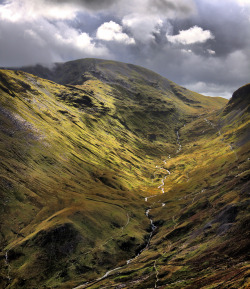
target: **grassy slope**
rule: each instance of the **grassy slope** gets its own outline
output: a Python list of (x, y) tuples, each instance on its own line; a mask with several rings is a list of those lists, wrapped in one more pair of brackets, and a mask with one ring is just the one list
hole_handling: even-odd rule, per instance
[[(218, 110), (226, 104), (226, 100), (222, 98), (213, 98), (204, 96), (181, 87), (154, 72), (139, 66), (114, 61), (95, 59), (81, 59), (79, 60), (56, 64), (52, 71), (40, 66), (21, 68), (25, 71), (47, 78), (64, 85), (73, 85), (81, 89), (85, 89), (91, 92), (94, 88), (95, 94), (99, 101), (109, 105), (112, 103), (113, 110), (116, 110), (116, 115), (123, 124), (130, 130), (141, 138), (154, 139), (164, 142), (175, 143), (175, 130), (194, 117), (198, 114), (214, 110)], [(110, 92), (103, 93), (107, 87), (114, 92), (113, 98)]]
[[(165, 194), (148, 199), (148, 206), (152, 208), (150, 213), (158, 228), (151, 242), (150, 247), (131, 263), (108, 278), (87, 288), (110, 288), (115, 284), (116, 288), (157, 288), (190, 288), (249, 288), (249, 235), (250, 231), (249, 224), (249, 189), (250, 163), (249, 159), (250, 147), (249, 139), (250, 125), (249, 111), (250, 103), (249, 87), (239, 89), (228, 105), (220, 114), (216, 113), (201, 115), (194, 121), (188, 124), (180, 130), (181, 140), (183, 147), (181, 152), (172, 156), (166, 163), (162, 162), (163, 167), (171, 172), (165, 180)], [(166, 204), (163, 208), (162, 203)]]
[[(150, 163), (151, 159), (138, 151), (135, 143), (136, 137), (128, 131), (115, 119), (103, 114), (102, 106), (97, 100), (94, 106), (82, 105), (81, 110), (62, 98), (62, 93), (71, 94), (84, 99), (88, 96), (80, 91), (67, 88), (21, 73), (5, 71), (1, 74), (2, 83), (1, 104), (2, 129), (1, 134), (1, 154), (2, 158), (1, 175), (1, 245), (3, 253), (9, 250), (9, 260), (11, 264), (11, 282), (18, 287), (28, 278), (29, 286), (41, 283), (53, 284), (68, 281), (75, 275), (88, 273), (92, 269), (103, 265), (103, 253), (108, 258), (116, 249), (118, 257), (106, 261), (105, 266), (111, 265), (127, 258), (123, 250), (112, 246), (112, 239), (107, 246), (105, 242), (113, 235), (117, 244), (122, 233), (127, 235), (122, 240), (129, 239), (131, 234), (134, 238), (129, 255), (133, 255), (136, 248), (142, 243), (148, 223), (144, 216), (143, 210), (138, 210), (140, 203), (140, 193), (134, 193), (140, 185), (148, 180)], [(126, 223), (128, 214), (133, 218), (124, 232), (122, 228)], [(3, 284), (8, 284), (4, 280), (9, 266), (5, 266), (6, 270), (2, 272)], [(58, 248), (53, 248), (53, 244), (59, 242)], [(97, 248), (92, 252), (87, 254), (92, 248)], [(128, 143), (125, 147), (122, 138)], [(73, 239), (66, 237), (72, 235)], [(53, 280), (56, 274), (57, 280)]]
[[(85, 82), (78, 82), (73, 86), (60, 85), (22, 72), (2, 71), (0, 75), (1, 127), (0, 133), (1, 143), (0, 149), (2, 162), (0, 175), (1, 197), (1, 275), (0, 283), (2, 287), (21, 288), (44, 285), (50, 288), (60, 284), (69, 288), (83, 280), (95, 278), (110, 268), (121, 264), (134, 255), (143, 243), (150, 223), (144, 214), (146, 206), (142, 197), (152, 193), (152, 180), (155, 165), (162, 155), (172, 154), (176, 149), (175, 131), (184, 123), (188, 122), (199, 113), (220, 108), (224, 104), (220, 98), (216, 101), (185, 90), (172, 83), (160, 78), (163, 83), (159, 86), (151, 81), (155, 74), (146, 70), (143, 72), (146, 76), (141, 77), (142, 67), (137, 71), (132, 67), (126, 76), (128, 65), (116, 65), (123, 71), (121, 76), (107, 80), (97, 78), (96, 71), (101, 70), (96, 68), (88, 76)], [(105, 75), (114, 73), (114, 67), (110, 68), (104, 63)], [(189, 99), (199, 100), (199, 105)], [(123, 78), (122, 86), (117, 78)], [(114, 66), (113, 62), (107, 64)]]

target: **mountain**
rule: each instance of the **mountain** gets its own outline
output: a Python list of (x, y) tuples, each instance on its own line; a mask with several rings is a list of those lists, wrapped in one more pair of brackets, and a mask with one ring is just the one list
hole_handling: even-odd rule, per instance
[(206, 288), (213, 286), (247, 286), (247, 254), (249, 243), (249, 213), (248, 209), (249, 175), (249, 90), (241, 88), (228, 103), (222, 98), (207, 97), (188, 90), (142, 67), (111, 61), (92, 59), (83, 59), (70, 62), (57, 64), (51, 69), (40, 66), (21, 68), (17, 70), (0, 70), (0, 134), (1, 142), (0, 203), (1, 245), (0, 287), (5, 288), (72, 288), (78, 286), (82, 288)]

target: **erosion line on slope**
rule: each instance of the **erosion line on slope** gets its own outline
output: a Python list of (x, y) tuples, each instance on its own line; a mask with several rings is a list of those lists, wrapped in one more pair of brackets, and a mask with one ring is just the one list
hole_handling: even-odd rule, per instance
[(154, 263), (154, 268), (156, 275), (156, 279), (154, 288), (157, 288), (157, 284), (159, 280), (159, 276), (158, 278), (159, 274), (159, 270), (158, 272), (156, 264), (157, 260), (155, 260)]

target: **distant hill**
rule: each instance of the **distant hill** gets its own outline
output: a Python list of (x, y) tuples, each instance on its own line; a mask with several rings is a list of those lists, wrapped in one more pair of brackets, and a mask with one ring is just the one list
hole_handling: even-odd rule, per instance
[[(57, 63), (51, 70), (43, 66), (25, 67), (22, 70), (63, 85), (71, 85), (77, 88), (82, 89), (91, 88), (93, 93), (99, 94), (99, 99), (103, 100), (102, 94), (113, 103), (115, 103), (117, 116), (121, 118), (125, 125), (131, 130), (138, 135), (159, 140), (171, 140), (175, 139), (175, 131), (190, 118), (202, 112), (206, 112), (219, 109), (227, 103), (227, 99), (207, 97), (188, 90), (161, 76), (152, 71), (135, 65), (112, 61), (96, 59), (82, 59), (63, 63)], [(105, 87), (114, 92), (112, 95), (105, 93)]]

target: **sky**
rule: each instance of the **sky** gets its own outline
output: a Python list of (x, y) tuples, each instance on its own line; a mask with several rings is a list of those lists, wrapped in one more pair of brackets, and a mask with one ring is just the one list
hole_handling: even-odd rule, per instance
[(233, 92), (242, 85), (250, 82), (250, 0), (83, 0), (0, 0), (0, 67), (16, 67), (39, 64), (50, 65), (56, 62), (62, 62), (89, 57), (115, 60), (135, 64), (148, 68), (189, 89), (206, 95), (230, 98)]

